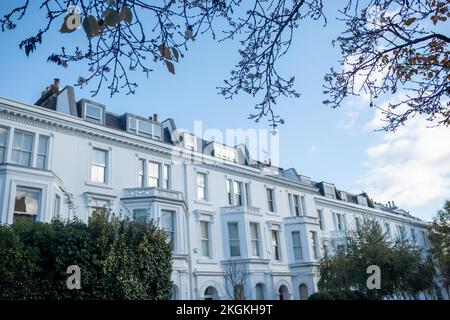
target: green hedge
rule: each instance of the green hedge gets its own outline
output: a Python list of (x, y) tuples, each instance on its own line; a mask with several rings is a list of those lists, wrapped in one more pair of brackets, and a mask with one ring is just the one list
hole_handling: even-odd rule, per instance
[[(9, 226), (0, 226), (0, 299), (169, 299), (171, 290), (172, 252), (171, 245), (167, 243), (165, 233), (153, 224), (144, 222), (134, 222), (112, 216), (108, 213), (101, 210), (94, 213), (88, 224), (75, 220), (67, 222), (55, 220), (48, 224), (23, 222)], [(68, 290), (66, 282), (69, 276), (66, 272), (69, 265), (78, 265), (81, 271), (81, 289)]]

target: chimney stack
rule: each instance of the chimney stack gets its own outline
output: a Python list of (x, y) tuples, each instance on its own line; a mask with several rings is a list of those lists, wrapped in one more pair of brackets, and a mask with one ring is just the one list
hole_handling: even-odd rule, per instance
[(158, 116), (155, 112), (155, 114), (153, 114), (153, 120), (154, 122), (158, 122)]
[(57, 93), (59, 92), (60, 88), (60, 80), (59, 78), (55, 78), (54, 81), (53, 86), (52, 84), (52, 89)]
[(388, 201), (388, 208), (391, 208), (391, 201)]

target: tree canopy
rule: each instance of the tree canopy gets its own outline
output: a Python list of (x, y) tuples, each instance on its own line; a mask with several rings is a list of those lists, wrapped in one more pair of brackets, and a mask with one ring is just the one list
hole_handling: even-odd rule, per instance
[[(42, 26), (31, 36), (21, 41), (19, 45), (29, 56), (43, 40), (48, 31), (57, 27), (63, 34), (83, 29), (87, 37), (85, 43), (79, 43), (72, 52), (63, 45), (60, 51), (51, 53), (47, 60), (65, 67), (75, 62), (86, 61), (89, 69), (76, 80), (79, 87), (94, 82), (93, 96), (106, 86), (112, 96), (122, 90), (129, 94), (135, 93), (138, 84), (132, 80), (132, 72), (137, 70), (149, 75), (155, 63), (164, 64), (169, 72), (175, 74), (175, 67), (195, 40), (208, 35), (218, 41), (235, 41), (239, 43), (240, 61), (231, 69), (231, 75), (218, 90), (226, 98), (232, 98), (241, 92), (252, 95), (258, 100), (248, 118), (258, 121), (267, 116), (273, 128), (285, 121), (276, 113), (275, 105), (279, 97), (300, 97), (294, 77), (280, 73), (279, 60), (289, 49), (296, 35), (301, 32), (300, 21), (307, 19), (320, 20), (326, 26), (323, 0), (162, 0), (156, 1), (134, 0), (41, 0)], [(448, 27), (443, 27), (450, 15), (450, 0), (347, 0), (336, 15), (346, 26), (345, 33), (336, 36), (336, 42), (341, 48), (342, 58), (339, 70), (332, 69), (325, 77), (325, 94), (329, 97), (324, 102), (333, 107), (339, 107), (348, 96), (364, 94), (369, 95), (369, 105), (381, 109), (387, 122), (383, 129), (394, 130), (416, 115), (425, 114), (432, 123), (448, 125), (450, 121), (450, 71)], [(13, 29), (29, 12), (30, 0), (23, 0), (23, 4), (4, 14), (0, 21), (2, 31)], [(382, 106), (376, 101), (386, 95), (396, 95), (400, 100)]]
[(443, 277), (443, 283), (446, 287), (449, 294), (450, 292), (450, 200), (447, 200), (443, 208), (444, 209), (439, 210), (433, 222), (429, 238), (432, 244), (431, 251), (433, 255), (439, 263), (441, 273)]
[[(320, 279), (318, 284), (319, 292), (335, 297), (356, 297), (360, 295), (368, 299), (382, 299), (390, 296), (406, 294), (416, 297), (421, 292), (434, 290), (435, 267), (430, 257), (423, 257), (425, 253), (409, 241), (399, 238), (391, 241), (377, 220), (365, 217), (358, 228), (348, 231), (345, 240), (345, 249), (334, 252), (329, 251), (322, 260), (319, 267)], [(380, 268), (380, 289), (374, 289), (368, 288), (367, 281), (370, 276), (367, 272), (367, 268), (374, 265)]]

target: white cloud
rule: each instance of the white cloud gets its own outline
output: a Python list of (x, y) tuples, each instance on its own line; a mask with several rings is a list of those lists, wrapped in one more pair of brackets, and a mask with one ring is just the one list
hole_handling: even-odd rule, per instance
[[(450, 196), (450, 128), (442, 127), (429, 128), (429, 122), (422, 117), (415, 117), (397, 131), (384, 133), (380, 142), (366, 150), (368, 171), (358, 182), (376, 201), (385, 202), (392, 200), (407, 210), (426, 206), (437, 201), (441, 203)], [(379, 119), (382, 112), (376, 112), (373, 120), (368, 124), (368, 128), (380, 128), (382, 124)]]

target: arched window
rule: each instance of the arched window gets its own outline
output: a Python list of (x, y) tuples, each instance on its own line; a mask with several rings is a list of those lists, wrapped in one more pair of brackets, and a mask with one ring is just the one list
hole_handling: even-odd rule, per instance
[(217, 300), (219, 299), (217, 291), (215, 287), (211, 286), (207, 287), (204, 293), (204, 299), (207, 300)]
[(179, 296), (178, 287), (175, 285), (172, 286), (171, 295), (171, 300), (178, 300), (179, 298)]
[(279, 288), (279, 300), (285, 300), (289, 299), (289, 292), (286, 286), (285, 285), (281, 285)]
[(244, 287), (241, 285), (239, 284), (234, 286), (234, 299), (237, 300), (245, 300)]
[(302, 284), (299, 286), (300, 300), (307, 300), (309, 296), (308, 292), (308, 288), (306, 284)]
[(256, 300), (265, 300), (264, 293), (264, 285), (260, 283), (255, 286), (255, 296)]

